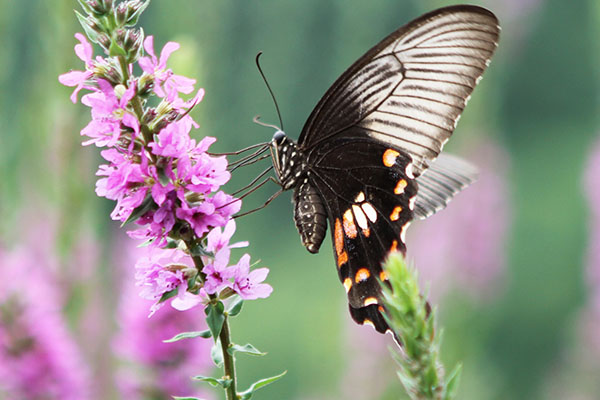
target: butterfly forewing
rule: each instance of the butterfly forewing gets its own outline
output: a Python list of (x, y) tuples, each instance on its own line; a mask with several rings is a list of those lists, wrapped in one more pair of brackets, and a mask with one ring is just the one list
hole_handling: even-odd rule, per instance
[(456, 123), (472, 91), (486, 67), (497, 45), (499, 30), (498, 22), (493, 14), (482, 8), (471, 6), (454, 6), (432, 12), (395, 31), (363, 56), (339, 78), (321, 100), (307, 121), (299, 140), (299, 145), (309, 153), (319, 144), (335, 136), (341, 137), (357, 133), (350, 128), (357, 126), (364, 128), (361, 133), (396, 149), (410, 154), (414, 162), (414, 173), (417, 177), (437, 156), (455, 128)]

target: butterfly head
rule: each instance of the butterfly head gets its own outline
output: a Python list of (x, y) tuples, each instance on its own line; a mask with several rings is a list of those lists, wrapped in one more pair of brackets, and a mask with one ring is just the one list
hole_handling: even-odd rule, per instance
[(285, 135), (284, 131), (278, 130), (274, 134), (270, 145), (272, 160), (276, 175), (283, 189), (286, 190), (293, 188), (299, 180), (305, 175), (306, 163), (303, 154), (296, 143)]

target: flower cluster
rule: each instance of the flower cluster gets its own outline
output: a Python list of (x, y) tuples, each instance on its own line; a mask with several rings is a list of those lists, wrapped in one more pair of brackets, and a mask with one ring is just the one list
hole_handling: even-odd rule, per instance
[[(205, 295), (238, 294), (246, 300), (269, 296), (271, 287), (262, 283), (269, 270), (262, 268), (250, 272), (249, 255), (244, 255), (236, 265), (229, 266), (230, 247), (229, 240), (236, 229), (231, 216), (240, 210), (241, 201), (219, 189), (231, 178), (225, 156), (212, 156), (207, 150), (217, 139), (207, 136), (198, 142), (190, 137), (191, 130), (199, 126), (188, 113), (203, 99), (204, 89), (194, 90), (195, 80), (174, 74), (167, 64), (170, 55), (180, 47), (177, 43), (168, 42), (156, 56), (152, 35), (145, 38), (142, 31), (130, 28), (147, 2), (129, 0), (114, 6), (112, 1), (80, 2), (89, 14), (87, 18), (78, 14), (88, 36), (105, 50), (108, 57), (93, 57), (93, 48), (84, 35), (76, 34), (75, 54), (85, 63), (85, 71), (72, 71), (58, 77), (62, 84), (76, 88), (70, 98), (75, 103), (82, 88), (91, 92), (82, 97), (81, 102), (91, 109), (91, 121), (80, 133), (87, 138), (82, 144), (104, 148), (100, 153), (107, 163), (99, 167), (96, 194), (117, 202), (110, 217), (124, 223), (135, 223), (138, 227), (128, 232), (131, 237), (146, 240), (149, 245), (149, 255), (136, 263), (138, 284), (142, 289), (142, 297), (155, 300), (154, 312), (167, 299), (173, 297), (172, 305), (181, 310), (202, 302)], [(142, 72), (141, 76), (134, 76), (135, 63)], [(188, 100), (181, 99), (181, 95), (193, 96)]]
[[(35, 254), (28, 248), (17, 248), (9, 252), (0, 251), (0, 263), (3, 277), (0, 281), (0, 397), (8, 399), (51, 399), (80, 400), (90, 399), (92, 383), (90, 372), (61, 312), (64, 306), (63, 289), (51, 271), (54, 254)], [(23, 285), (22, 281), (27, 281), (27, 285)]]

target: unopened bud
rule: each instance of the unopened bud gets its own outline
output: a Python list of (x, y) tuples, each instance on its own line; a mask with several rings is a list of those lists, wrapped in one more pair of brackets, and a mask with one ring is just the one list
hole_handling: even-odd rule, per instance
[(138, 82), (138, 94), (142, 97), (147, 97), (152, 91), (154, 87), (154, 80), (153, 76), (147, 74), (143, 74), (140, 78)]
[(115, 15), (117, 23), (117, 26), (125, 26), (127, 19), (127, 7), (125, 3), (121, 3), (116, 7), (115, 11)]
[(131, 0), (126, 3), (127, 7), (126, 18), (126, 24), (130, 26), (136, 24), (139, 17), (148, 5), (149, 3), (148, 1), (140, 0)]

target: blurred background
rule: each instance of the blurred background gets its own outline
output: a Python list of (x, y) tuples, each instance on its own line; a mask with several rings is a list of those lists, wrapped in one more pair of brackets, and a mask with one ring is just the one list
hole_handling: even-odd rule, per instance
[[(459, 399), (600, 399), (600, 211), (599, 72), (600, 3), (594, 0), (484, 0), (476, 3), (495, 11), (503, 28), (499, 48), (446, 149), (476, 163), (481, 168), (481, 179), (430, 220), (413, 224), (408, 237), (409, 256), (437, 309), (444, 334), (441, 357), (449, 368), (461, 360), (464, 367)], [(147, 303), (137, 297), (132, 278), (136, 247), (109, 217), (113, 203), (95, 196), (95, 172), (101, 160), (96, 147), (82, 147), (79, 132), (90, 120), (87, 107), (69, 102), (70, 89), (59, 85), (57, 75), (83, 66), (73, 51), (75, 32), (81, 31), (72, 10), (79, 7), (74, 0), (0, 0), (0, 347), (0, 399), (168, 399), (167, 393), (219, 399), (222, 394), (190, 383), (186, 376), (211, 373), (206, 344), (165, 345), (159, 342), (178, 331), (202, 328), (203, 313), (200, 309), (179, 314), (168, 310), (147, 320)], [(426, 0), (220, 0), (153, 0), (140, 22), (146, 33), (154, 35), (157, 52), (168, 40), (182, 43), (168, 64), (176, 73), (194, 78), (207, 94), (192, 116), (202, 124), (195, 137), (217, 136), (213, 151), (230, 151), (270, 139), (274, 131), (251, 123), (257, 113), (267, 122), (277, 123), (274, 107), (254, 64), (256, 52), (263, 50), (263, 67), (279, 101), (287, 134), (296, 139), (315, 103), (342, 71), (387, 34), (425, 12), (453, 2)], [(289, 192), (262, 211), (238, 220), (237, 240), (250, 240), (252, 257), (271, 269), (268, 282), (275, 288), (271, 298), (247, 303), (243, 313), (233, 321), (234, 340), (252, 343), (269, 355), (262, 358), (238, 357), (241, 388), (258, 379), (288, 370), (284, 379), (256, 394), (257, 399), (326, 400), (344, 398), (361, 400), (405, 398), (384, 339), (369, 328), (354, 327), (347, 313), (346, 297), (336, 275), (328, 238), (317, 256), (303, 249), (293, 222)], [(233, 192), (262, 170), (257, 166), (235, 175), (228, 187)], [(245, 204), (246, 210), (260, 205), (276, 188), (272, 186), (254, 194)]]

